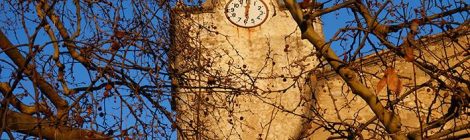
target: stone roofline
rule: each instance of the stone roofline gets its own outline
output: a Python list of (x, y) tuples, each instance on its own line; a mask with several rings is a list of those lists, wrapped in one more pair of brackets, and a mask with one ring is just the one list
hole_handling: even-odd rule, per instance
[[(445, 32), (434, 35), (429, 36), (419, 39), (423, 42), (425, 42), (428, 44), (430, 44), (438, 42), (443, 40), (447, 40), (456, 39), (463, 36), (467, 36), (470, 35), (470, 26), (468, 25), (463, 25), (459, 27), (454, 29), (449, 32)], [(371, 54), (363, 57), (350, 63), (350, 65), (360, 64), (365, 67), (373, 65), (380, 61), (380, 57), (387, 59), (395, 55), (395, 54), (388, 49), (385, 49), (378, 53)], [(328, 68), (316, 76), (320, 79), (324, 79), (331, 78), (339, 76), (331, 67), (328, 67)], [(434, 48), (438, 46), (431, 45), (433, 46), (425, 46), (428, 47), (434, 47), (430, 49), (436, 49)], [(447, 36), (451, 36), (452, 38), (447, 37)], [(424, 47), (422, 46), (417, 46), (420, 47)], [(398, 47), (401, 48), (401, 46)]]
[[(178, 13), (185, 13), (187, 12), (192, 14), (209, 13), (213, 13), (214, 7), (218, 4), (219, 0), (207, 0), (200, 5), (201, 6), (189, 5), (185, 5), (180, 2), (176, 2), (178, 3), (172, 10), (173, 12)], [(322, 9), (323, 7), (323, 3), (319, 3), (315, 2), (316, 3), (312, 3), (313, 8), (316, 9)], [(278, 1), (277, 5), (278, 5), (282, 5), (278, 7), (280, 11), (281, 10), (287, 10), (284, 4), (280, 4), (280, 2), (278, 2), (283, 0), (275, 0)], [(299, 4), (301, 4), (300, 2)]]

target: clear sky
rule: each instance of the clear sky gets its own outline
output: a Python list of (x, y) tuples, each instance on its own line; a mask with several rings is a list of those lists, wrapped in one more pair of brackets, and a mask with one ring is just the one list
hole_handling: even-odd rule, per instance
[[(340, 10), (325, 15), (321, 18), (324, 26), (324, 32), (327, 39), (331, 39), (338, 29), (346, 26), (348, 21), (354, 20), (351, 11), (344, 10)], [(12, 24), (7, 22), (1, 22), (0, 27), (3, 29), (10, 29), (14, 28), (18, 31), (16, 34), (13, 32), (5, 32), (7, 36), (15, 45), (24, 44), (28, 41), (23, 30), (21, 30), (20, 26), (9, 26)], [(84, 84), (78, 84), (82, 86), (89, 84), (92, 79), (88, 74), (96, 74), (94, 73), (88, 73), (85, 68), (75, 64), (73, 75), (68, 75), (74, 78), (74, 82)], [(11, 82), (11, 78), (10, 75), (16, 70), (7, 65), (12, 61), (0, 62), (0, 82)], [(101, 106), (110, 113), (114, 111), (113, 115), (121, 114), (115, 111), (119, 111), (119, 99), (112, 98), (108, 98), (95, 108)], [(115, 125), (117, 120), (111, 115), (106, 115), (102, 118), (97, 116), (97, 120), (104, 122), (101, 124), (108, 127), (117, 128)], [(352, 43), (352, 40), (346, 40), (343, 42), (337, 42), (333, 43), (332, 47), (338, 54), (342, 54), (348, 47), (340, 47), (343, 46), (348, 46), (348, 44)], [(27, 91), (30, 93), (34, 93), (31, 82), (20, 82), (25, 87), (22, 89), (16, 89), (14, 93), (19, 93)], [(37, 39), (35, 43), (42, 45), (49, 40), (44, 32), (45, 31), (40, 31)], [(122, 128), (126, 128), (134, 125), (136, 121), (133, 117), (125, 116)], [(1, 21), (16, 20), (20, 20), (7, 14), (0, 14)], [(44, 53), (52, 54), (52, 46), (50, 45), (44, 49)], [(410, 1), (410, 6), (415, 7), (420, 5), (420, 1)], [(0, 58), (4, 60), (9, 60), (3, 52), (0, 52)], [(155, 110), (148, 110), (143, 112), (143, 114), (148, 115), (153, 114)], [(163, 106), (170, 109), (169, 101), (165, 99)], [(132, 18), (132, 14), (124, 12), (123, 17)], [(29, 103), (33, 101), (31, 97), (26, 97), (25, 103)], [(100, 131), (107, 131), (98, 126), (93, 126)], [(436, 11), (431, 11), (428, 13), (435, 13), (441, 11), (438, 9), (433, 9)], [(364, 52), (368, 52), (371, 48), (367, 45)], [(28, 30), (34, 30), (35, 26), (28, 26)], [(20, 49), (27, 52), (27, 47), (21, 47)], [(164, 123), (169, 123), (167, 119), (161, 118)], [(406, 12), (412, 13), (412, 8), (408, 8)], [(129, 110), (124, 110), (123, 114), (129, 114)], [(142, 81), (143, 84), (149, 83), (147, 80)], [(153, 117), (146, 117), (148, 122)], [(27, 23), (27, 25), (37, 25), (34, 23)], [(332, 5), (331, 3), (324, 5), (328, 7)], [(173, 139), (175, 139), (175, 133), (172, 133)], [(7, 138), (5, 134), (1, 138)], [(84, 35), (88, 33), (84, 31)], [(129, 92), (124, 90), (121, 92)], [(65, 24), (71, 24), (70, 22)], [(110, 47), (108, 45), (104, 47)], [(101, 81), (97, 83), (98, 85)]]

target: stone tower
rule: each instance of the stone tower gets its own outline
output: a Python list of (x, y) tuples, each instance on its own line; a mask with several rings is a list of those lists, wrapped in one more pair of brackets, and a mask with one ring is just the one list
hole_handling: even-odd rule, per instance
[[(307, 42), (301, 40), (299, 28), (281, 1), (271, 0), (225, 0), (213, 1), (209, 0), (199, 6), (180, 6), (174, 9), (172, 15), (172, 49), (169, 57), (172, 64), (173, 106), (177, 113), (177, 127), (179, 139), (296, 139), (302, 136), (302, 131), (306, 125), (310, 107), (313, 99), (306, 77), (318, 63), (313, 47)], [(316, 31), (322, 32), (322, 26), (318, 19), (314, 26)]]

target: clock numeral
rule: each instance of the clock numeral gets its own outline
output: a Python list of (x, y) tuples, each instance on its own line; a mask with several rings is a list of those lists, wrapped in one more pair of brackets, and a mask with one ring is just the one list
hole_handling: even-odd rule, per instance
[(243, 0), (238, 0), (239, 2), (239, 3), (243, 5)]
[(261, 20), (260, 16), (261, 16), (260, 14), (257, 18), (257, 19)]
[(256, 6), (257, 1), (255, 1), (253, 5)]
[(251, 19), (251, 23), (255, 23), (255, 20), (253, 19)]
[(237, 24), (240, 20), (241, 21), (242, 18), (240, 17), (238, 17), (238, 19)]
[(234, 8), (230, 8), (230, 11), (228, 12), (234, 12)]
[(246, 18), (244, 21), (245, 26), (248, 22), (248, 20)]
[(263, 15), (265, 13), (262, 11), (260, 11), (260, 15)]
[(232, 15), (232, 17), (236, 17), (236, 13), (232, 13), (231, 17)]
[(258, 6), (258, 10), (261, 10), (262, 6)]
[(239, 4), (234, 4), (234, 7), (237, 8), (239, 7)]

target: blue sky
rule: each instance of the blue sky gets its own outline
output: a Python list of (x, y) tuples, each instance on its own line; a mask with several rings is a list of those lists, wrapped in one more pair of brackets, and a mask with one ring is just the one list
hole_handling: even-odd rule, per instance
[[(115, 130), (114, 135), (119, 134), (119, 129), (125, 129), (130, 128), (137, 123), (134, 117), (130, 115), (129, 110), (125, 109), (123, 111), (122, 121), (116, 119), (121, 113), (119, 108), (123, 105), (118, 97), (114, 96), (99, 101), (99, 104), (93, 106), (93, 113), (90, 118), (96, 118), (96, 121), (100, 122), (98, 126), (96, 125), (91, 126), (86, 123), (85, 122), (84, 127), (90, 129), (107, 132), (109, 130), (99, 126), (101, 125)], [(0, 14), (0, 19), (2, 19), (0, 26), (3, 29), (11, 29), (4, 32), (6, 35), (14, 45), (22, 44), (26, 44), (28, 41), (26, 34), (17, 18), (11, 13), (4, 12), (6, 14)], [(62, 63), (66, 64), (66, 71), (73, 72), (65, 76), (75, 84), (68, 85), (72, 88), (84, 86), (88, 86), (95, 77), (96, 72), (88, 71), (81, 65), (68, 63), (69, 58), (65, 57), (60, 57)], [(7, 61), (3, 62), (0, 62), (0, 82), (12, 82), (10, 76), (17, 70), (5, 64), (12, 63), (5, 53), (0, 52), (0, 58)], [(29, 95), (22, 98), (22, 101), (27, 104), (34, 102), (33, 96), (34, 92), (34, 89), (31, 82), (27, 80), (23, 80), (18, 87), (14, 91), (15, 94), (20, 93), (29, 93)], [(91, 22), (86, 23), (86, 21), (82, 19), (82, 29), (84, 29), (81, 34), (80, 38), (85, 38), (94, 35), (92, 31), (86, 29), (95, 25)], [(50, 40), (44, 30), (40, 30), (34, 44), (40, 45), (44, 45)], [(124, 94), (123, 98), (130, 103), (137, 103), (140, 101), (130, 96), (133, 93), (128, 90), (117, 87), (120, 93)], [(142, 113), (146, 122), (156, 122), (157, 118), (150, 117), (156, 110), (150, 106), (147, 106), (152, 109), (145, 109)], [(101, 90), (93, 93), (94, 97), (88, 96), (82, 103), (90, 104), (93, 98), (103, 97)], [(27, 20), (26, 21), (26, 26), (30, 33), (36, 28), (37, 23)], [(42, 53), (50, 56), (53, 50), (53, 46), (49, 44), (43, 49)], [(170, 107), (168, 99), (169, 95), (160, 101), (161, 105), (169, 109)], [(140, 82), (143, 85), (147, 85), (151, 84), (147, 78), (143, 78), (141, 75), (133, 78), (137, 79), (142, 78)], [(123, 18), (132, 18), (132, 13), (121, 13)], [(28, 53), (28, 47), (18, 47), (24, 54)], [(70, 11), (74, 11), (74, 8), (69, 1), (66, 6)], [(65, 19), (64, 20), (64, 24), (68, 27), (72, 27), (72, 23)], [(167, 120), (163, 117), (158, 117), (159, 121), (169, 124)], [(34, 18), (38, 16), (30, 13), (26, 13), (26, 17)], [(51, 60), (49, 58), (35, 58), (39, 61)], [(128, 57), (132, 57), (137, 54), (128, 51)], [(112, 29), (105, 27), (100, 28), (112, 33)], [(70, 103), (74, 101), (70, 98), (66, 97), (65, 99)], [(106, 81), (99, 80), (95, 85), (98, 85)], [(105, 50), (109, 48), (109, 44), (102, 46)], [(99, 117), (99, 113), (105, 112), (104, 117)], [(8, 138), (5, 132), (1, 138)], [(59, 49), (64, 52), (67, 50), (63, 47)], [(122, 126), (115, 125), (122, 122)], [(174, 137), (175, 133), (168, 133)], [(138, 73), (130, 72), (135, 75), (139, 75)], [(85, 116), (86, 113), (81, 113), (81, 116)], [(171, 129), (168, 124), (167, 131)], [(41, 73), (41, 68), (36, 69)], [(155, 131), (150, 129), (144, 131)], [(29, 8), (34, 10), (34, 6)], [(12, 22), (4, 22), (2, 21), (14, 21)], [(81, 107), (86, 108), (86, 104)], [(151, 104), (145, 101), (147, 105)], [(106, 58), (110, 56), (102, 56)], [(38, 62), (43, 64), (46, 62)], [(0, 11), (7, 10), (6, 8)], [(114, 14), (111, 10), (111, 15)], [(125, 3), (122, 5), (129, 5)]]
[[(347, 25), (347, 21), (353, 20), (353, 16), (350, 11), (344, 10), (340, 10), (325, 15), (322, 17), (324, 33), (327, 39), (331, 39), (338, 29)], [(96, 74), (92, 72), (88, 73), (85, 68), (79, 65), (75, 65), (73, 75), (69, 75), (70, 78), (73, 77), (75, 83), (85, 83), (81, 86), (89, 84), (92, 79), (89, 75)], [(11, 40), (13, 44), (24, 44), (29, 41), (26, 38), (25, 33), (21, 29), (17, 28), (18, 33), (10, 32), (6, 32), (7, 37)], [(11, 63), (11, 61), (6, 62), (0, 62), (0, 82), (10, 82), (10, 76), (15, 70), (8, 66), (7, 63)], [(116, 111), (119, 109), (115, 109), (119, 106), (119, 99), (107, 98), (96, 107), (102, 106), (106, 111)], [(15, 93), (21, 93), (27, 91), (30, 93), (34, 93), (31, 83), (26, 81), (20, 82), (24, 88), (15, 89)], [(346, 46), (350, 43), (352, 43), (352, 40), (347, 40), (342, 43), (336, 42), (332, 44), (333, 49), (340, 55), (344, 50), (340, 45)], [(112, 126), (116, 122), (111, 115), (105, 115), (104, 118), (97, 117), (97, 121), (102, 121), (104, 125)], [(35, 43), (36, 44), (42, 45), (49, 40), (44, 32), (40, 31), (37, 39)], [(124, 117), (123, 128), (129, 127), (135, 124), (135, 119), (132, 117)], [(0, 18), (3, 22), (9, 19), (14, 21), (18, 21), (18, 19), (14, 19), (11, 15), (5, 14), (0, 14)], [(4, 22), (0, 23), (0, 27), (5, 28), (9, 28), (22, 27), (20, 26), (10, 26), (11, 23)], [(51, 44), (44, 49), (44, 53), (51, 54), (53, 49)], [(419, 6), (421, 2), (417, 1), (411, 1), (410, 6)], [(168, 100), (164, 100), (162, 105), (170, 109)], [(132, 14), (130, 13), (122, 13), (124, 17), (132, 18)], [(143, 113), (150, 116), (155, 110), (148, 110)], [(5, 53), (0, 53), (0, 58), (7, 60)], [(26, 103), (33, 101), (31, 97), (23, 101)], [(440, 11), (439, 9), (433, 8), (436, 11), (430, 11), (430, 13), (436, 13)], [(29, 31), (34, 30), (35, 26), (28, 26)], [(149, 83), (148, 78), (141, 83), (145, 84)], [(371, 46), (366, 46), (365, 51), (370, 50)], [(21, 47), (22, 51), (27, 51), (27, 47)], [(129, 114), (128, 110), (124, 110), (123, 114)], [(163, 122), (168, 123), (168, 120), (161, 118)], [(27, 25), (37, 25), (34, 23), (27, 23)], [(97, 129), (101, 131), (106, 131), (99, 127)], [(172, 133), (173, 139), (175, 138), (175, 133)], [(327, 4), (325, 7), (331, 6), (331, 4)], [(150, 121), (151, 117), (147, 117), (148, 121)], [(1, 138), (7, 138), (5, 134)], [(411, 12), (411, 8), (406, 12)], [(129, 91), (123, 90), (121, 92), (127, 92)], [(108, 45), (103, 47), (110, 47)], [(129, 98), (125, 99), (134, 100)], [(92, 36), (92, 33), (88, 34)]]

